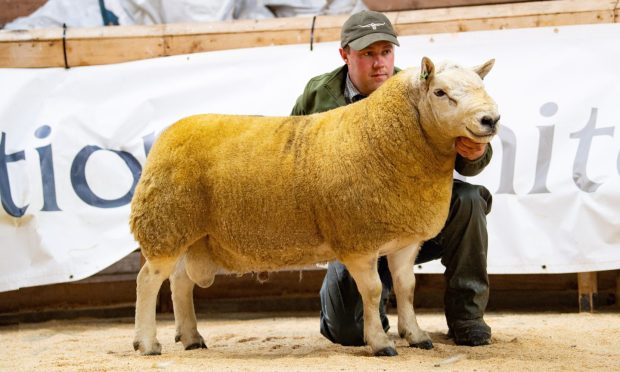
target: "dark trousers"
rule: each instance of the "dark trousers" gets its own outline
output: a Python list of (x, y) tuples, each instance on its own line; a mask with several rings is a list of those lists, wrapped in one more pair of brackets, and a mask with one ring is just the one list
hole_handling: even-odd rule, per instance
[[(454, 180), (449, 216), (443, 229), (435, 238), (423, 243), (415, 263), (424, 263), (438, 258), (446, 268), (444, 275), (446, 282), (446, 291), (444, 296), (445, 314), (449, 327), (452, 321), (482, 318), (488, 302), (489, 288), (488, 276), (486, 270), (488, 241), (486, 223), (486, 215), (490, 212), (492, 200), (491, 194), (485, 187)], [(357, 346), (364, 345), (363, 334), (363, 303), (354, 281), (344, 265), (337, 261), (328, 263), (327, 272), (320, 291), (321, 306), (320, 321), (320, 332), (332, 342), (348, 346)], [(380, 305), (380, 315), (385, 331), (390, 327), (385, 312), (385, 303), (393, 286), (386, 258), (381, 256), (378, 263), (378, 268), (383, 287)]]

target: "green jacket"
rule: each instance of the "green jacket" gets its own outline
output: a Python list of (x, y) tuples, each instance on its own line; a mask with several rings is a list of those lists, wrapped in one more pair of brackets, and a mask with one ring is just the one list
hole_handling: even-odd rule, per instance
[[(348, 70), (347, 65), (344, 65), (331, 72), (314, 77), (308, 82), (302, 94), (298, 98), (290, 115), (307, 115), (315, 113), (327, 111), (347, 104), (344, 93), (347, 72)], [(493, 152), (489, 144), (485, 153), (480, 158), (473, 161), (469, 160), (457, 155), (455, 166), (455, 170), (463, 176), (474, 176), (480, 173), (490, 162)], [(398, 73), (401, 69), (395, 68), (395, 73)]]

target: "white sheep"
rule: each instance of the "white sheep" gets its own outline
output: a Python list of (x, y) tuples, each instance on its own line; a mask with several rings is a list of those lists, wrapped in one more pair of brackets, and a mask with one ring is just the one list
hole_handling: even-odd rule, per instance
[(364, 303), (364, 338), (375, 355), (396, 355), (395, 346), (383, 330), (379, 316), (381, 285), (377, 270), (377, 257), (387, 255), (398, 305), (398, 332), (411, 346), (431, 348), (431, 338), (417, 326), (413, 305), (415, 280), (412, 267), (421, 243), (437, 235), (447, 219), (455, 158), (455, 139), (461, 135), (477, 142), (489, 142), (497, 130), (498, 113), (496, 104), (485, 91), (482, 81), (493, 65), (494, 59), (472, 69), (446, 64), (436, 70), (431, 60), (424, 57), (420, 69), (409, 69), (396, 74), (365, 100), (326, 112), (307, 116), (271, 117), (200, 115), (182, 119), (164, 131), (153, 147), (132, 201), (130, 227), (147, 260), (138, 276), (134, 348), (145, 354), (160, 354), (162, 348), (156, 337), (156, 297), (162, 282), (170, 277), (177, 339), (187, 349), (206, 347), (203, 337), (198, 332), (192, 297), (194, 282), (203, 287), (210, 287), (219, 268), (238, 273), (265, 271), (338, 259), (345, 264), (356, 282)]

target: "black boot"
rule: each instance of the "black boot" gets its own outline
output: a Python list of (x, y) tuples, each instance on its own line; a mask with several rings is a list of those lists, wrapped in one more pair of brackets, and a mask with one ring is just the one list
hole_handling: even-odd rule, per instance
[(446, 290), (444, 298), (445, 312), (450, 334), (455, 340), (455, 344), (474, 346), (490, 344), (492, 331), (483, 319), (489, 296), (489, 282), (486, 269), (488, 240), (486, 225), (486, 215), (490, 211), (492, 199), (488, 190), (482, 186), (472, 185), (455, 179), (453, 190), (449, 216), (444, 228), (437, 237), (425, 243), (420, 253), (418, 261), (429, 260), (435, 252), (441, 252), (442, 263), (445, 267)]
[(454, 320), (450, 326), (449, 325), (448, 337), (453, 338), (457, 345), (478, 346), (487, 345), (491, 343), (491, 329), (482, 318), (477, 319), (467, 320)]

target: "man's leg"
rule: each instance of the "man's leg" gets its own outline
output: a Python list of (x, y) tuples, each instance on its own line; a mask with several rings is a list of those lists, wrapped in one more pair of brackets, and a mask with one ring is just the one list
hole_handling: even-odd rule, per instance
[(424, 261), (423, 254), (442, 252), (442, 263), (445, 267), (446, 290), (444, 298), (445, 313), (450, 332), (457, 344), (475, 346), (489, 344), (491, 336), (491, 328), (484, 322), (483, 317), (489, 299), (489, 284), (487, 272), (487, 256), (488, 240), (486, 222), (486, 215), (490, 212), (492, 200), (491, 194), (486, 188), (457, 180), (454, 183), (449, 216), (444, 228), (437, 237), (425, 243), (421, 249), (419, 261)]
[[(355, 282), (344, 265), (337, 261), (328, 263), (327, 272), (320, 291), (321, 306), (320, 321), (320, 333), (333, 342), (347, 346), (361, 346), (365, 344), (364, 339), (363, 303)], [(388, 298), (392, 284), (385, 257), (380, 257), (378, 264), (378, 270), (383, 286), (380, 305), (380, 318), (385, 331), (389, 330), (389, 323), (385, 313), (385, 303)]]
[[(445, 275), (447, 287), (444, 299), (447, 322), (457, 344), (474, 345), (489, 344), (491, 331), (482, 318), (488, 301), (489, 288), (486, 270), (487, 241), (486, 216), (490, 211), (492, 199), (489, 192), (486, 188), (455, 180), (454, 183), (449, 217), (444, 228), (437, 237), (427, 242), (422, 246), (415, 263), (422, 263), (441, 258), (446, 270)], [(363, 310), (361, 298), (353, 280), (344, 266), (338, 262), (330, 262), (320, 293), (321, 303), (320, 328), (322, 334), (333, 342), (345, 345), (363, 345)], [(383, 287), (380, 312), (381, 319), (385, 330), (389, 328), (384, 306), (392, 287), (391, 278), (386, 261), (383, 256), (379, 261), (379, 272)]]

